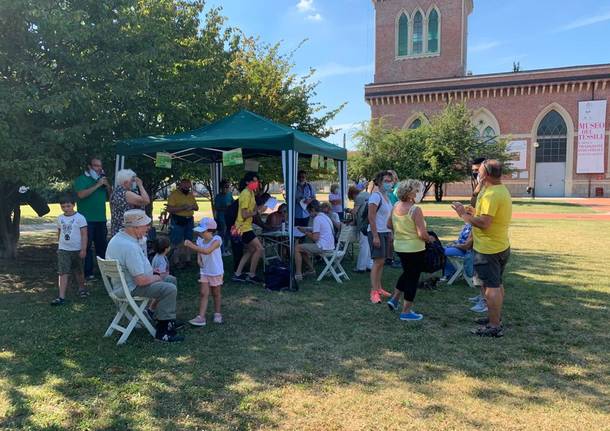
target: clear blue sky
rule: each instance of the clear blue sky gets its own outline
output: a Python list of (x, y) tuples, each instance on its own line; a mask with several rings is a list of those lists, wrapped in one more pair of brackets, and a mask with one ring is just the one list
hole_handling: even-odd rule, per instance
[[(259, 36), (261, 40), (270, 43), (281, 41), (285, 52), (295, 49), (303, 40), (308, 39), (295, 55), (295, 72), (302, 74), (313, 68), (317, 70), (315, 77), (319, 82), (317, 101), (334, 108), (344, 101), (349, 103), (331, 124), (345, 129), (327, 139), (336, 144), (341, 144), (343, 131), (348, 131), (348, 146), (350, 133), (355, 124), (370, 119), (370, 110), (363, 98), (365, 84), (373, 80), (374, 28), (374, 14), (372, 0), (208, 0), (208, 6), (222, 6), (229, 25), (237, 26), (248, 35)], [(520, 62), (522, 70), (589, 64), (610, 63), (610, 0), (581, 0), (577, 2), (565, 0), (475, 0), (474, 13), (470, 16), (468, 68), (475, 74), (511, 71), (514, 60)]]

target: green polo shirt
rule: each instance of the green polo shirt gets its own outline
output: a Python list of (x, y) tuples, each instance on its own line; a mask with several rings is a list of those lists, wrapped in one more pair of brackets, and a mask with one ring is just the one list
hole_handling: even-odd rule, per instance
[[(77, 199), (77, 211), (82, 214), (88, 222), (104, 222), (107, 220), (106, 215), (106, 201), (107, 195), (105, 187), (100, 187), (87, 197), (83, 199)], [(97, 183), (90, 176), (84, 175), (77, 177), (74, 183), (74, 188), (76, 192), (82, 191), (91, 187)]]

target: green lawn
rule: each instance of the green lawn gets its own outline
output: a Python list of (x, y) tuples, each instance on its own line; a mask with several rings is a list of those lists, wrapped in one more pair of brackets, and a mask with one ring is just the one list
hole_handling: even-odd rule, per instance
[[(610, 222), (515, 220), (512, 230), (513, 252), (506, 281), (505, 338), (481, 340), (468, 334), (474, 315), (468, 311), (466, 298), (475, 292), (463, 284), (417, 293), (417, 310), (425, 315), (423, 322), (404, 324), (384, 306), (367, 303), (367, 277), (354, 275), (350, 284), (304, 282), (299, 293), (269, 293), (260, 288), (228, 284), (223, 288), (225, 325), (185, 330), (186, 342), (174, 346), (155, 343), (141, 330), (134, 333), (125, 346), (116, 347), (117, 337), (101, 337), (115, 312), (100, 283), (94, 284), (92, 297), (85, 301), (72, 298), (70, 305), (56, 310), (47, 304), (55, 296), (54, 247), (47, 234), (25, 234), (19, 264), (0, 262), (0, 318), (4, 325), (0, 337), (0, 428), (20, 430), (239, 430), (262, 429), (307, 430), (481, 429), (486, 430), (610, 430), (610, 337), (609, 333), (610, 273), (604, 252), (610, 232)], [(179, 274), (179, 318), (188, 319), (195, 315), (197, 294), (194, 269)], [(456, 219), (433, 218), (428, 223), (447, 240), (456, 236), (460, 226)], [(386, 288), (390, 288), (400, 272), (386, 269)]]
[[(593, 209), (569, 202), (552, 200), (534, 200), (527, 198), (517, 198), (513, 200), (513, 212), (536, 213), (595, 213)], [(43, 217), (38, 217), (30, 207), (25, 205), (21, 207), (22, 217), (22, 224), (36, 224), (54, 222), (61, 211), (59, 204), (49, 204), (51, 212)], [(444, 210), (451, 211), (451, 201), (449, 200), (439, 203), (430, 201), (431, 197), (422, 203), (423, 209)], [(199, 198), (198, 201), (200, 210), (197, 216), (200, 217), (211, 214), (211, 205), (208, 199)], [(163, 208), (165, 201), (154, 201), (153, 212), (155, 216), (159, 215)], [(322, 200), (328, 199), (326, 194), (319, 194), (318, 198)], [(110, 210), (107, 203), (107, 214), (110, 218)], [(280, 195), (275, 195), (277, 198), (282, 199)]]

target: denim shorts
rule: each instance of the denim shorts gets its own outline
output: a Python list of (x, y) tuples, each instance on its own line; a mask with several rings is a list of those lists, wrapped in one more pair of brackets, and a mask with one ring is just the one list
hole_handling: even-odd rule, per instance
[(475, 285), (482, 286), (488, 288), (498, 288), (502, 286), (502, 279), (505, 268), (510, 256), (510, 248), (509, 248), (502, 252), (493, 254), (485, 254), (474, 251), (474, 281)]

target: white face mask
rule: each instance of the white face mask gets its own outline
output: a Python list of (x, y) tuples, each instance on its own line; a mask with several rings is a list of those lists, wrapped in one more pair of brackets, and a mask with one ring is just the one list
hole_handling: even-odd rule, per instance
[(421, 190), (419, 190), (416, 195), (415, 198), (415, 203), (420, 203), (423, 198), (423, 191)]
[(93, 169), (90, 169), (89, 172), (88, 171), (90, 177), (95, 181), (97, 181), (100, 177), (98, 173)]

